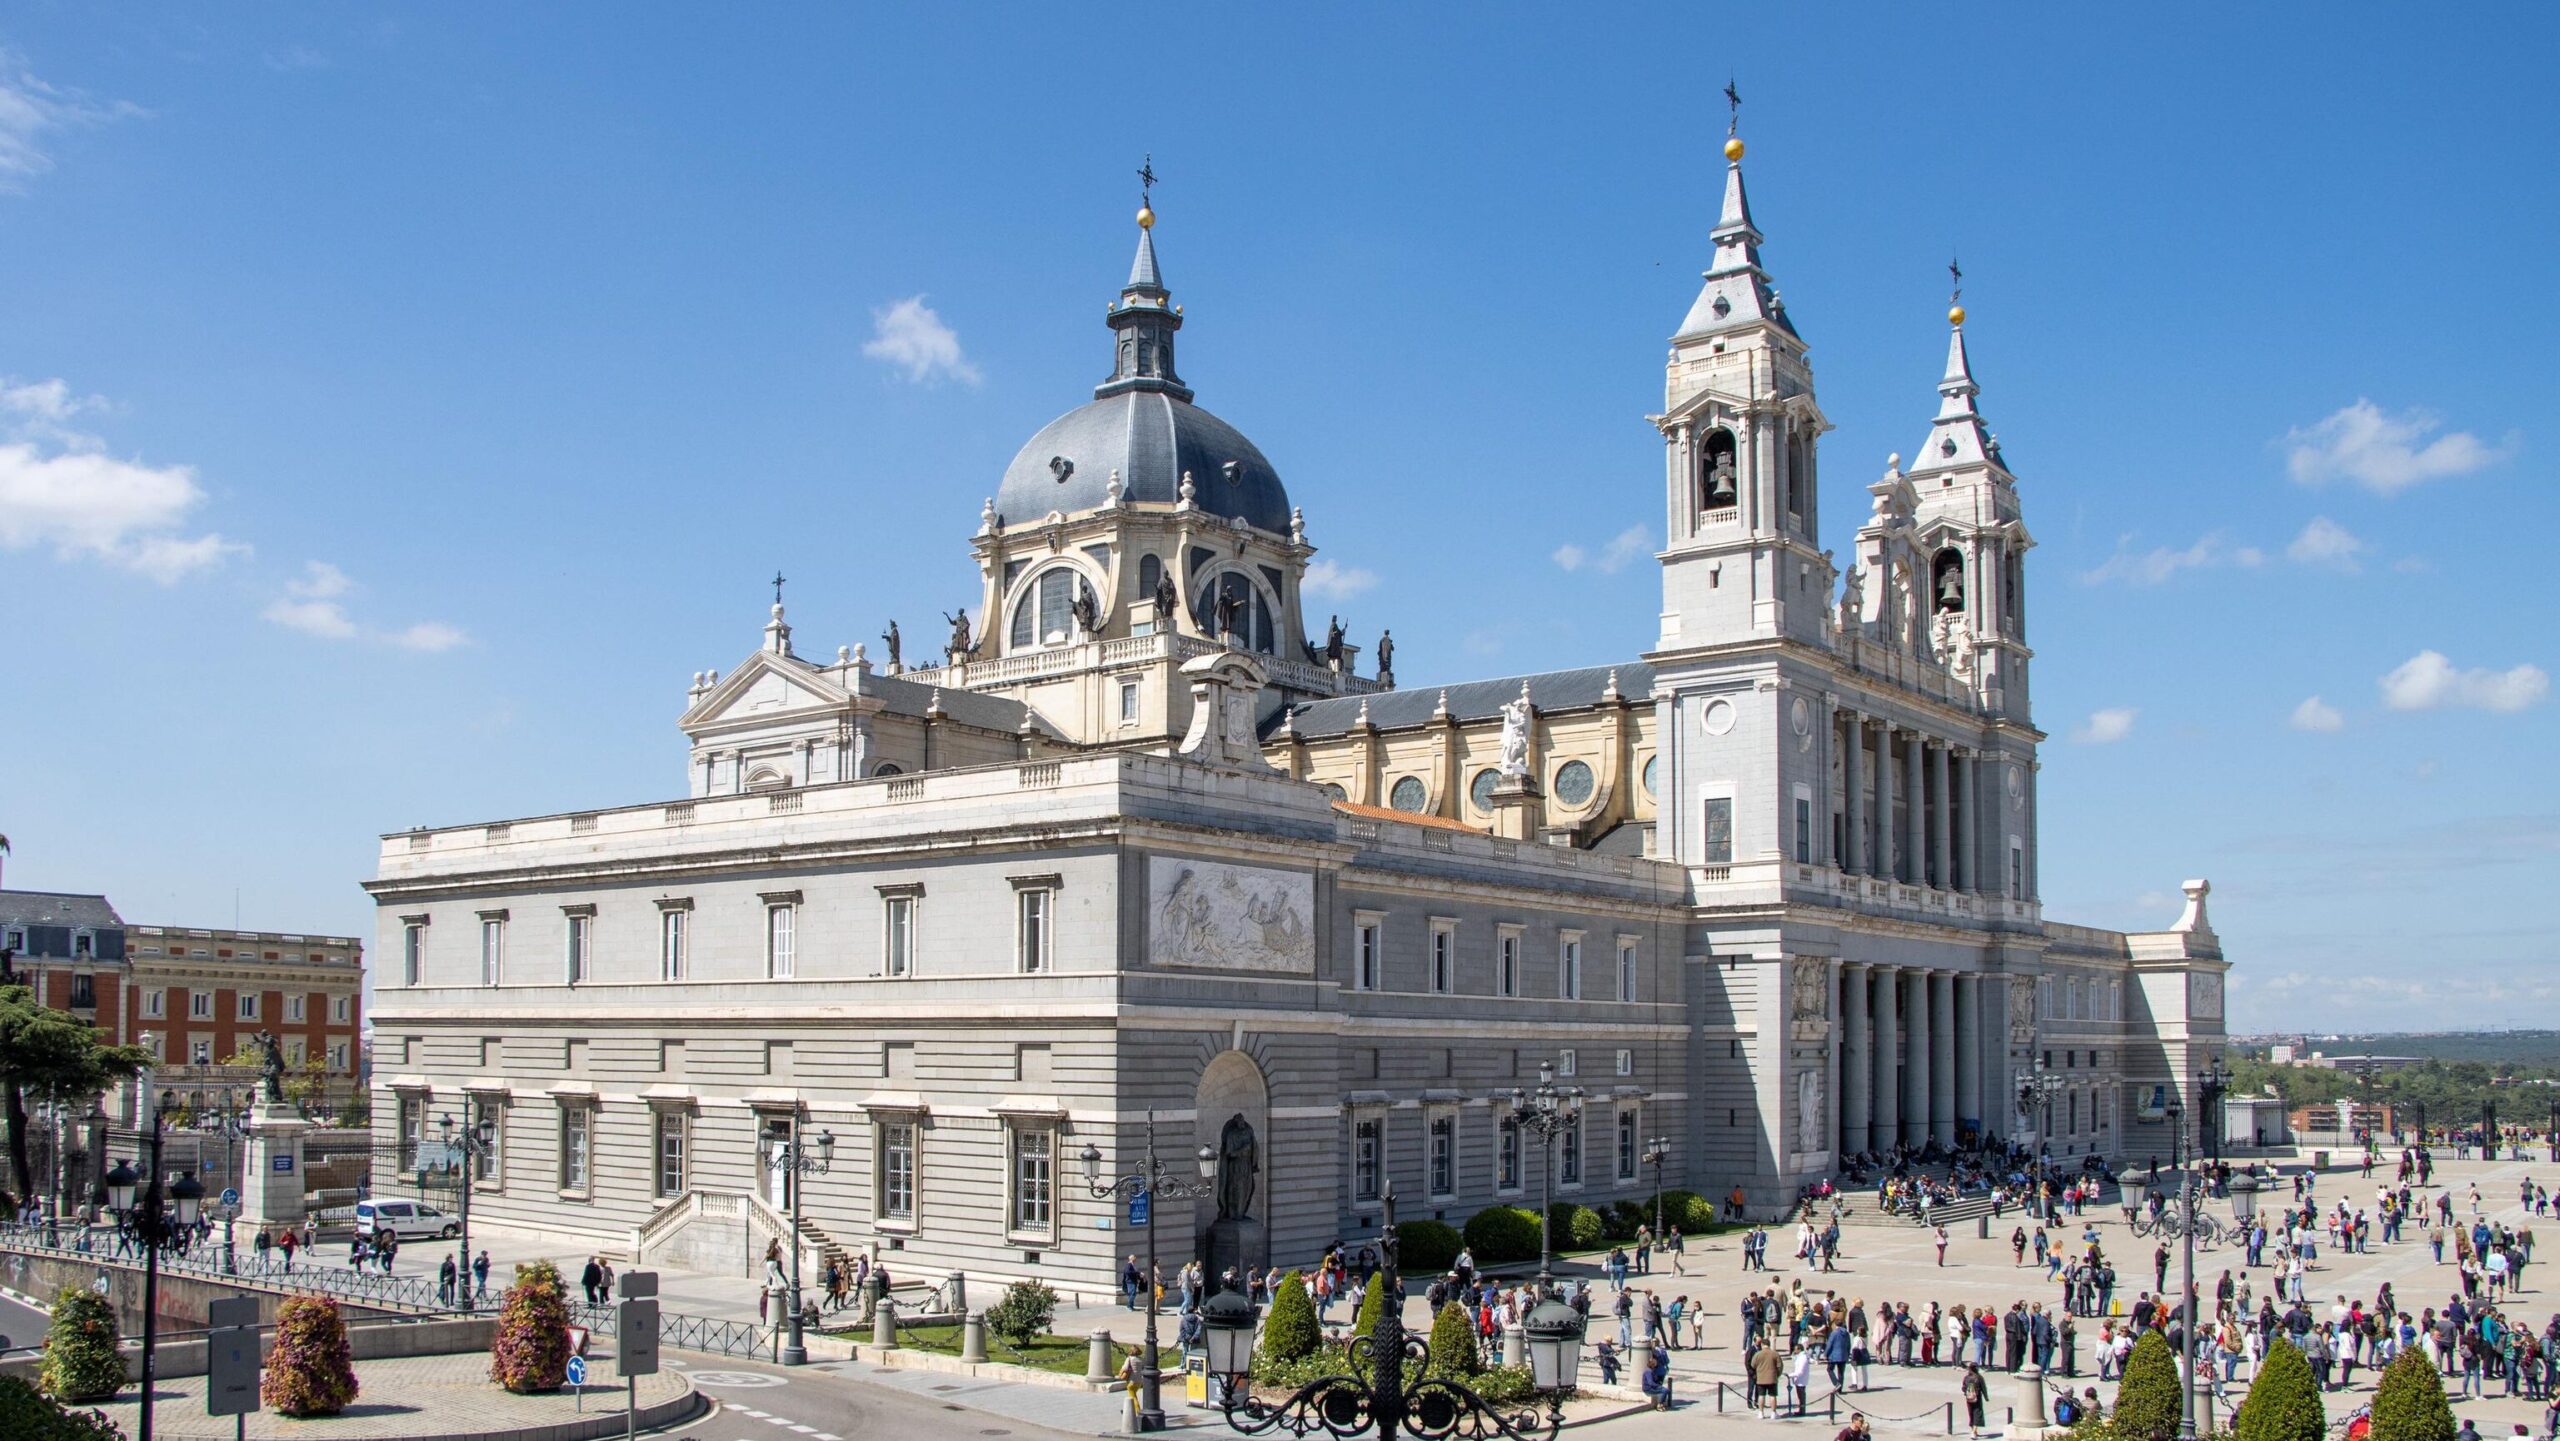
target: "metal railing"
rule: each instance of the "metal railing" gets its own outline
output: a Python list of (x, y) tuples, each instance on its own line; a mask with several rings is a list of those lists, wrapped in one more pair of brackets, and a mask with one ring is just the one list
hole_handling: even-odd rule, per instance
[[(783, 1327), (664, 1311), (660, 1312), (659, 1339), (662, 1346), (726, 1356), (778, 1358)], [(617, 1335), (618, 1311), (614, 1304), (597, 1305), (581, 1300), (570, 1302), (571, 1321), (599, 1335)]]
[[(289, 1270), (272, 1259), (262, 1265), (255, 1257), (235, 1254), (226, 1266), (219, 1243), (198, 1240), (187, 1250), (163, 1249), (158, 1262), (161, 1272), (243, 1286), (325, 1296), (367, 1306), (426, 1312), (470, 1311), (470, 1296), (461, 1296), (459, 1306), (440, 1295), (437, 1283), (428, 1277), (352, 1270), (323, 1263), (300, 1264)], [(109, 1228), (61, 1228), (49, 1237), (43, 1227), (12, 1226), (0, 1233), (0, 1252), (68, 1259), (84, 1265), (139, 1270), (145, 1265), (141, 1250)]]

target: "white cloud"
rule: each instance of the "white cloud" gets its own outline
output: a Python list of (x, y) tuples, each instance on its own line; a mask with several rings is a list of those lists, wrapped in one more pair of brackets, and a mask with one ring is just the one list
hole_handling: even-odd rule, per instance
[(2207, 533), (2184, 548), (2158, 547), (2141, 553), (2131, 549), (2131, 536), (2120, 538), (2117, 550), (2107, 561), (2081, 575), (2086, 584), (2124, 583), (2138, 585), (2161, 585), (2183, 571), (2233, 566), (2252, 569), (2264, 563), (2264, 551), (2252, 546), (2232, 546), (2221, 532)]
[(1365, 569), (1345, 566), (1329, 558), (1315, 561), (1309, 565), (1302, 582), (1302, 589), (1305, 593), (1322, 598), (1347, 599), (1368, 591), (1377, 583), (1377, 575)]
[(2471, 473), (2503, 459), (2516, 445), (2512, 434), (2503, 445), (2491, 447), (2469, 432), (2455, 431), (2437, 435), (2443, 421), (2425, 410), (2411, 409), (2393, 415), (2363, 398), (2310, 427), (2292, 429), (2285, 438), (2290, 473), (2297, 482), (2314, 486), (2343, 478), (2386, 497), (2425, 481)]
[(332, 62), (328, 55), (311, 47), (297, 44), (278, 51), (268, 52), (263, 56), (264, 63), (270, 70), (282, 73), (330, 69)]
[(190, 466), (155, 466), (116, 458), (96, 449), (33, 438), (56, 423), (40, 417), (33, 423), (11, 427), (17, 438), (0, 443), (0, 551), (50, 547), (64, 557), (88, 556), (127, 568), (166, 585), (248, 549), (212, 534), (187, 539), (173, 534), (205, 498)]
[(1585, 563), (1588, 558), (1587, 552), (1579, 545), (1568, 543), (1559, 547), (1553, 552), (1551, 557), (1555, 564), (1567, 572), (1578, 571)]
[(35, 177), (51, 171), (54, 162), (47, 145), (60, 131), (146, 113), (129, 104), (95, 102), (79, 92), (56, 87), (35, 76), (18, 52), (0, 46), (0, 192), (17, 192)]
[(2095, 710), (2074, 733), (2074, 739), (2088, 744), (2108, 744), (2124, 740), (2132, 731), (2137, 713), (2134, 707), (2117, 707)]
[(1587, 565), (1603, 574), (1616, 574), (1633, 561), (1651, 552), (1651, 536), (1645, 528), (1641, 525), (1630, 527), (1611, 539), (1595, 553), (1582, 545), (1570, 543), (1559, 546), (1550, 556), (1558, 567), (1568, 572), (1577, 572)]
[(2294, 730), (2318, 733), (2333, 733), (2343, 729), (2344, 719), (2341, 712), (2326, 703), (2317, 694), (2307, 698), (2291, 713), (2290, 724)]
[(366, 640), (427, 653), (443, 652), (463, 644), (469, 639), (462, 630), (440, 621), (418, 622), (398, 631), (378, 630), (359, 623), (348, 611), (344, 601), (356, 590), (353, 580), (337, 565), (317, 560), (307, 562), (302, 576), (286, 583), (283, 594), (261, 612), (269, 622), (324, 640)]
[(975, 385), (982, 379), (978, 368), (967, 359), (956, 334), (919, 294), (874, 311), (875, 337), (863, 346), (863, 354), (901, 369), (910, 382), (925, 383), (947, 378)]
[(2538, 666), (2523, 663), (2503, 672), (2480, 668), (2466, 670), (2455, 667), (2442, 652), (2423, 650), (2378, 681), (2387, 705), (2397, 710), (2425, 710), (2460, 707), (2511, 713), (2529, 708), (2547, 697), (2550, 687), (2549, 675)]
[(2287, 547), (2286, 555), (2296, 563), (2329, 567), (2349, 572), (2359, 569), (2359, 556), (2369, 548), (2366, 544), (2343, 527), (2325, 517), (2314, 517)]

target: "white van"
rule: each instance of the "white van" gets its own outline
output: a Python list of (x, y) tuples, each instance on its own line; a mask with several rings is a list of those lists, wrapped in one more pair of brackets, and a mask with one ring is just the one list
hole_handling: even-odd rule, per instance
[(403, 1241), (421, 1237), (453, 1239), (459, 1234), (459, 1223), (455, 1218), (426, 1203), (399, 1199), (361, 1201), (355, 1206), (354, 1228), (360, 1235), (388, 1231)]

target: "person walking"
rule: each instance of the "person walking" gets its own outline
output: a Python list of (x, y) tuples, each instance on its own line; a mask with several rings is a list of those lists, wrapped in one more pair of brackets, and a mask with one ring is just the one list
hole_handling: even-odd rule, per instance
[(474, 1290), (477, 1300), (485, 1302), (488, 1294), (487, 1282), (491, 1266), (491, 1257), (484, 1246), (474, 1258), (471, 1267), (474, 1283)]
[(1979, 1437), (1984, 1429), (1987, 1397), (1987, 1385), (1977, 1365), (1967, 1363), (1960, 1385), (1960, 1392), (1965, 1405), (1970, 1435)]
[(601, 1304), (600, 1288), (602, 1279), (602, 1270), (599, 1258), (591, 1254), (581, 1273), (582, 1287), (587, 1305), (594, 1306)]
[(438, 1292), (440, 1304), (448, 1309), (454, 1308), (459, 1267), (453, 1255), (446, 1255), (442, 1260), (438, 1274)]

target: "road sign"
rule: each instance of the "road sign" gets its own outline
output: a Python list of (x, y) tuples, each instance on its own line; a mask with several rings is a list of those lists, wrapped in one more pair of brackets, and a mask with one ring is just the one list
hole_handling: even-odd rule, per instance
[(215, 1299), (207, 1307), (207, 1415), (212, 1416), (243, 1416), (260, 1410), (259, 1382), (261, 1361), (258, 1326), (260, 1303), (255, 1297), (238, 1296)]
[(1127, 1224), (1132, 1227), (1142, 1227), (1149, 1224), (1151, 1212), (1151, 1192), (1142, 1191), (1135, 1194), (1130, 1198), (1127, 1208)]
[(573, 1356), (568, 1359), (565, 1377), (567, 1383), (573, 1386), (581, 1387), (586, 1384), (588, 1373), (586, 1359), (581, 1356)]
[(622, 1272), (615, 1280), (616, 1287), (624, 1298), (653, 1298), (659, 1295), (658, 1276), (654, 1271), (634, 1271)]
[(654, 1296), (634, 1298), (628, 1296), (617, 1304), (618, 1369), (625, 1378), (657, 1374), (659, 1367), (659, 1307)]
[(214, 1299), (208, 1303), (207, 1328), (216, 1330), (237, 1327), (256, 1327), (260, 1322), (260, 1304), (257, 1298), (250, 1296), (235, 1296)]
[(222, 1205), (227, 1207), (239, 1205), (240, 1200), (240, 1193), (236, 1188), (226, 1187), (220, 1193), (219, 1200)]

